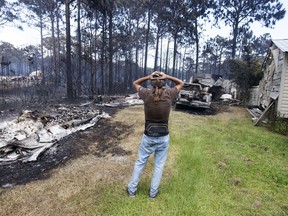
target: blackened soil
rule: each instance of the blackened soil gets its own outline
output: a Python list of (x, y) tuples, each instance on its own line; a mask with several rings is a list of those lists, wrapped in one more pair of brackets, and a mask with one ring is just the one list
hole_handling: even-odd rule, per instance
[(195, 115), (216, 115), (217, 113), (226, 112), (229, 110), (229, 104), (225, 104), (217, 102), (213, 102), (210, 108), (204, 108), (190, 107), (182, 105), (177, 105), (177, 108), (174, 109), (177, 111), (187, 113)]
[[(119, 122), (113, 122), (109, 119), (101, 119), (95, 126), (84, 131), (81, 131), (66, 137), (58, 142), (52, 147), (39, 156), (37, 161), (25, 163), (19, 162), (15, 162), (8, 164), (0, 165), (0, 187), (6, 188), (21, 184), (24, 184), (34, 180), (38, 180), (48, 178), (51, 170), (63, 165), (70, 160), (75, 159), (84, 155), (92, 154), (99, 157), (102, 157), (108, 154), (115, 155), (127, 155), (132, 153), (125, 150), (119, 146), (120, 139), (132, 132), (130, 127)], [(104, 110), (112, 115), (117, 111), (113, 110)]]

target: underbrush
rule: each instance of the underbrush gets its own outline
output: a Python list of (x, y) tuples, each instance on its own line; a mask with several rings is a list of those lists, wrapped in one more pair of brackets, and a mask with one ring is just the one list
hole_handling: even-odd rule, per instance
[(270, 122), (270, 123), (268, 127), (273, 131), (280, 134), (287, 135), (288, 135), (288, 119), (286, 118), (278, 117), (273, 118)]

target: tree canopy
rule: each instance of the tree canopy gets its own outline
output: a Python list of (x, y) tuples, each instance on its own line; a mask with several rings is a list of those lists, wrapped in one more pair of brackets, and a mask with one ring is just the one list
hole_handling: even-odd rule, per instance
[(5, 0), (0, 0), (0, 27), (8, 23), (10, 23), (14, 21), (19, 19), (19, 16), (17, 8), (15, 7), (15, 3), (11, 3)]
[(231, 51), (232, 49), (231, 57), (235, 59), (237, 41), (238, 41), (242, 33), (248, 31), (250, 28), (250, 24), (256, 21), (261, 22), (264, 26), (269, 27), (274, 26), (277, 21), (283, 18), (286, 12), (287, 11), (283, 8), (283, 4), (278, 0), (242, 0), (233, 1), (227, 0), (219, 0), (215, 2), (218, 6), (214, 12), (216, 18), (216, 22), (223, 21), (227, 25), (232, 27), (231, 36), (232, 34), (232, 44)]

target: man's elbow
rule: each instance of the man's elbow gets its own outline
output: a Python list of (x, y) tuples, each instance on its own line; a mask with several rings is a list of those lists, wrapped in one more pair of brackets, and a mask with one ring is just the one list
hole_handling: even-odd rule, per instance
[(176, 85), (177, 91), (178, 93), (182, 87), (183, 87), (184, 83), (182, 80), (180, 83)]
[(135, 82), (133, 82), (133, 86), (136, 91), (138, 91), (141, 86)]

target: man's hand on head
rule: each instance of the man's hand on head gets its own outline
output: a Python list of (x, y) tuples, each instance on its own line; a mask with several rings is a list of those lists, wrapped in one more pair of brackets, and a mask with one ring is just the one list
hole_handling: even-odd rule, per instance
[(166, 79), (166, 74), (163, 72), (158, 71), (154, 71), (151, 75), (152, 80), (153, 79), (156, 79), (156, 77), (162, 79)]

